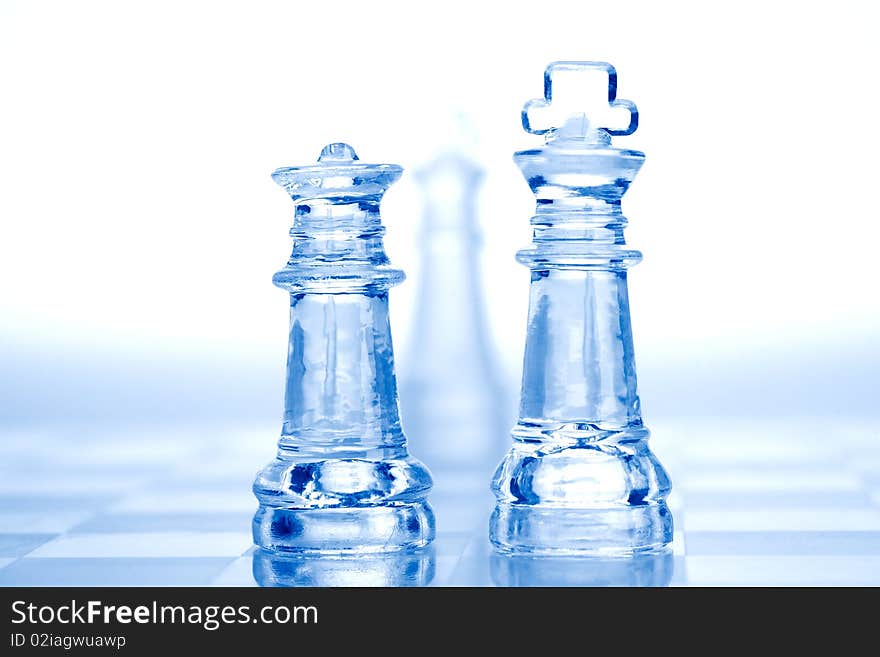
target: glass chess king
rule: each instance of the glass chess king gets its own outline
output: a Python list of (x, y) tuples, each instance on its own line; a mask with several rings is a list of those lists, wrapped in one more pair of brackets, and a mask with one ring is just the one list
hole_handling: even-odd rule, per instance
[(672, 540), (673, 521), (665, 501), (670, 491), (670, 478), (648, 446), (649, 431), (642, 422), (637, 386), (627, 284), (627, 269), (641, 260), (641, 253), (626, 246), (621, 200), (643, 163), (645, 154), (611, 145), (612, 136), (631, 135), (639, 125), (635, 104), (617, 98), (617, 74), (611, 65), (600, 62), (556, 62), (546, 67), (543, 98), (527, 102), (522, 111), (522, 125), (528, 133), (545, 136), (545, 145), (515, 153), (514, 158), (537, 199), (532, 245), (518, 253), (518, 260), (531, 269), (530, 298), (519, 419), (512, 432), (513, 446), (497, 469), (491, 486), (497, 501), (490, 522), (490, 540), (498, 551), (516, 553), (625, 555), (662, 549)]
[(277, 169), (272, 177), (292, 198), (296, 207), (292, 230), (293, 248), (288, 264), (273, 277), (274, 284), (290, 292), (290, 326), (283, 428), (276, 458), (257, 475), (252, 488), (260, 504), (253, 520), (254, 542), (263, 549), (281, 553), (312, 554), (384, 553), (426, 546), (434, 537), (434, 515), (426, 499), (433, 482), (426, 466), (409, 455), (400, 423), (388, 309), (388, 288), (404, 280), (403, 272), (390, 267), (384, 250), (379, 205), (384, 192), (403, 173), (399, 165), (363, 163), (346, 143), (325, 146), (316, 165)]

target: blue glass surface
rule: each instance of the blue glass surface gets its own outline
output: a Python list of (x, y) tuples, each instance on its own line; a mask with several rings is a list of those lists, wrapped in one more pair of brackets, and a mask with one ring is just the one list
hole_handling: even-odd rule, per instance
[[(782, 418), (656, 418), (651, 442), (676, 474), (676, 488), (667, 501), (677, 520), (671, 551), (633, 558), (539, 557), (497, 554), (488, 542), (486, 525), (494, 504), (483, 476), (439, 477), (431, 496), (437, 522), (437, 537), (428, 551), (363, 557), (360, 566), (353, 560), (271, 555), (267, 564), (253, 547), (249, 523), (256, 503), (248, 489), (255, 465), (269, 458), (273, 446), (266, 426), (158, 426), (140, 431), (136, 442), (118, 428), (78, 425), (36, 434), (26, 427), (0, 429), (0, 585), (298, 585), (306, 583), (342, 585), (515, 586), (540, 585), (880, 585), (880, 450), (875, 421), (801, 416)], [(167, 443), (179, 445), (179, 451), (143, 448)]]

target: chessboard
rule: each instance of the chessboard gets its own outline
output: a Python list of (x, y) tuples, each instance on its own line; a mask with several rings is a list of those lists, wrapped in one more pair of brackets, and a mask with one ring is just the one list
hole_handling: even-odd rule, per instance
[[(770, 586), (801, 585), (880, 585), (880, 429), (876, 422), (802, 418), (672, 419), (652, 422), (652, 445), (673, 478), (674, 491), (668, 502), (675, 518), (675, 539), (668, 553), (637, 560), (534, 559), (496, 555), (487, 542), (487, 520), (493, 503), (487, 487), (492, 465), (466, 472), (435, 473), (436, 486), (430, 498), (437, 516), (437, 538), (432, 549), (402, 564), (350, 569), (333, 565), (320, 577), (292, 579), (293, 584), (477, 586), (510, 585)], [(253, 474), (274, 454), (276, 428), (175, 426), (154, 429), (74, 427), (3, 429), (0, 450), (0, 586), (254, 586), (266, 566), (257, 563), (249, 526), (256, 504), (250, 490)]]

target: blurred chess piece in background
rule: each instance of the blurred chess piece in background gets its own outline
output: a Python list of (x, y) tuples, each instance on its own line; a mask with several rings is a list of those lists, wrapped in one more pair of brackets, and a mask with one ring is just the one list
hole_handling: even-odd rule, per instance
[(413, 321), (413, 333), (407, 358), (401, 361), (402, 380), (401, 391), (402, 420), (413, 452), (433, 470), (460, 473), (466, 471), (491, 473), (494, 460), (504, 453), (513, 419), (513, 406), (508, 401), (497, 364), (486, 316), (479, 265), (481, 234), (477, 221), (476, 200), (483, 173), (479, 166), (459, 152), (451, 151), (441, 155), (414, 173), (424, 202), (419, 250), (420, 266)]

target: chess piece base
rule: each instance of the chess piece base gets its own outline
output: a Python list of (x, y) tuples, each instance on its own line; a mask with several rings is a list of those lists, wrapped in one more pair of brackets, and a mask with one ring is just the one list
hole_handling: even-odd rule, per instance
[(641, 429), (630, 434), (623, 432), (612, 441), (579, 440), (571, 438), (568, 444), (516, 442), (495, 473), (493, 488), (498, 502), (490, 522), (490, 540), (499, 551), (549, 555), (584, 554), (620, 556), (661, 549), (672, 541), (673, 521), (665, 501), (671, 486), (667, 474), (647, 445), (647, 430)]
[(255, 543), (262, 548), (273, 551), (306, 554), (340, 555), (358, 553), (385, 553), (424, 547), (434, 539), (434, 513), (426, 501), (417, 502), (368, 507), (328, 508), (286, 508), (261, 505), (253, 519), (253, 532)]
[(273, 551), (324, 554), (383, 553), (423, 547), (434, 538), (435, 517), (425, 498), (432, 485), (431, 475), (421, 462), (405, 454), (379, 460), (364, 458), (333, 458), (318, 460), (294, 460), (283, 448), (277, 457), (257, 475), (253, 490), (261, 504), (253, 519), (253, 535), (256, 546)]

